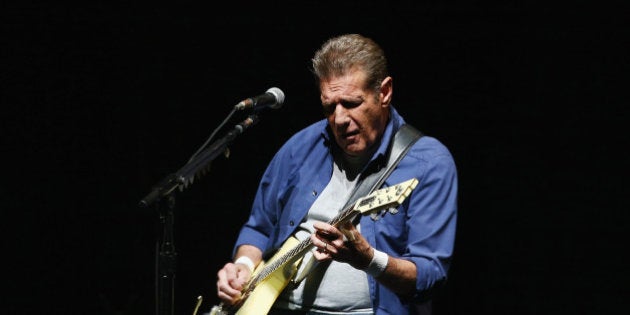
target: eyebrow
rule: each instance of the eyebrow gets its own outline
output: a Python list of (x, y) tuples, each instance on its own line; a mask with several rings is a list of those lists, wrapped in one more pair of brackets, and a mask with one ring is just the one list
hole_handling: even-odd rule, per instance
[(340, 101), (332, 101), (330, 102), (322, 101), (322, 105), (324, 106), (328, 106), (333, 105), (338, 103), (342, 103), (342, 104), (346, 103), (359, 104), (364, 102), (365, 100), (365, 98), (361, 95), (354, 97), (351, 96), (350, 99), (346, 98), (342, 98), (338, 100)]

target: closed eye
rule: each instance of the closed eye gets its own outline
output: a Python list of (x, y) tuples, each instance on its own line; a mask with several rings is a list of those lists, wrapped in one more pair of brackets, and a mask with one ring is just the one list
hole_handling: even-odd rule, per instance
[(328, 116), (329, 115), (333, 113), (337, 105), (340, 105), (346, 109), (351, 109), (359, 106), (364, 102), (362, 101), (353, 102), (351, 101), (341, 101), (340, 103), (336, 103), (334, 104), (330, 103), (326, 103), (322, 104), (323, 108), (324, 115)]

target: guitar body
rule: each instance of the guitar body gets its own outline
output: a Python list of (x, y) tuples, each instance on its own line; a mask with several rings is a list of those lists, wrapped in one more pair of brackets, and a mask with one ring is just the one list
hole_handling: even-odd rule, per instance
[[(286, 240), (278, 251), (267, 262), (261, 262), (252, 274), (250, 281), (242, 292), (242, 297), (239, 303), (232, 306), (222, 303), (211, 308), (210, 315), (254, 315), (267, 314), (277, 298), (295, 275), (303, 258), (303, 254), (313, 246), (310, 238), (300, 241), (293, 236)], [(398, 212), (391, 209), (400, 205), (416, 186), (419, 183), (417, 179), (414, 178), (390, 187), (383, 188), (357, 200), (353, 206), (343, 210), (333, 219), (328, 223), (334, 226), (338, 226), (351, 218), (356, 214), (365, 214), (390, 208), (390, 213), (394, 214)]]
[[(293, 263), (288, 264), (272, 273), (262, 282), (258, 284), (250, 294), (236, 313), (236, 315), (248, 315), (267, 314), (276, 299), (296, 273), (298, 265), (302, 261), (301, 257)], [(294, 237), (289, 237), (278, 251), (265, 265), (271, 264), (285, 253), (296, 246), (300, 242)], [(263, 267), (261, 265), (255, 270), (260, 271)]]
[[(281, 268), (279, 268), (270, 274), (261, 282), (255, 285), (254, 289), (246, 296), (243, 297), (244, 301), (240, 304), (231, 307), (225, 306), (216, 306), (212, 308), (210, 315), (252, 315), (267, 314), (277, 298), (295, 275), (302, 257), (300, 257), (294, 261), (287, 263)], [(267, 266), (274, 263), (290, 250), (297, 246), (299, 242), (295, 237), (291, 237), (285, 241), (281, 247), (268, 261), (259, 264), (252, 275), (252, 278), (259, 273)], [(236, 308), (236, 311), (230, 310)], [(225, 310), (226, 307), (230, 309)]]

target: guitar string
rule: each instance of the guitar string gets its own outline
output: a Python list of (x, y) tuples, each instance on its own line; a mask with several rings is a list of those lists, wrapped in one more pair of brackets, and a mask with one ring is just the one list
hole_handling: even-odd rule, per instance
[[(263, 269), (248, 281), (242, 295), (245, 299), (242, 299), (240, 303), (230, 306), (222, 302), (219, 305), (219, 310), (231, 309), (235, 310), (256, 287), (256, 285), (289, 261), (313, 244), (310, 238), (307, 238), (281, 256), (272, 263), (263, 267)], [(372, 198), (379, 194), (378, 193), (374, 194), (374, 193), (360, 199), (354, 204), (345, 209), (327, 223), (336, 227), (342, 222), (348, 219), (353, 213), (357, 205), (363, 205), (363, 202)], [(390, 187), (385, 188), (381, 191), (386, 193), (390, 190), (394, 188), (396, 197), (404, 196), (395, 202), (399, 204), (405, 199), (416, 186), (416, 182), (413, 179), (406, 182)], [(403, 187), (408, 182), (413, 183), (407, 186), (403, 192)], [(390, 201), (392, 197), (388, 197), (388, 201)], [(378, 205), (375, 209), (378, 209)]]
[[(253, 278), (249, 281), (245, 291), (247, 293), (253, 290), (258, 282), (264, 280), (264, 279), (286, 263), (293, 259), (298, 254), (299, 254), (313, 244), (309, 237), (277, 259), (271, 264), (266, 266)], [(363, 205), (363, 201), (370, 200), (379, 195), (378, 193), (376, 194), (371, 194), (359, 200), (353, 205), (349, 206), (328, 222), (331, 225), (336, 227), (342, 222), (346, 221), (353, 213), (358, 204)], [(391, 187), (384, 188), (383, 192), (387, 193), (391, 188), (395, 190), (395, 196), (398, 197), (402, 194), (402, 184)], [(388, 201), (391, 201), (390, 197), (388, 197)]]

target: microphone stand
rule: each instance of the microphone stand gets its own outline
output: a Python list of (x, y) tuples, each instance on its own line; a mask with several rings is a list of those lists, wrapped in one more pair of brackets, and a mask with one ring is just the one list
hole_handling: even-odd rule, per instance
[(216, 141), (177, 171), (167, 176), (155, 185), (150, 192), (139, 202), (139, 206), (144, 208), (155, 205), (159, 216), (159, 222), (161, 226), (160, 233), (156, 246), (156, 277), (155, 281), (156, 289), (156, 315), (175, 315), (175, 288), (176, 254), (174, 238), (175, 189), (179, 187), (180, 191), (192, 184), (195, 177), (199, 177), (207, 172), (211, 162), (219, 155), (226, 150), (227, 146), (239, 135), (243, 133), (246, 129), (257, 123), (259, 119), (257, 115), (253, 114), (238, 124), (222, 138)]

